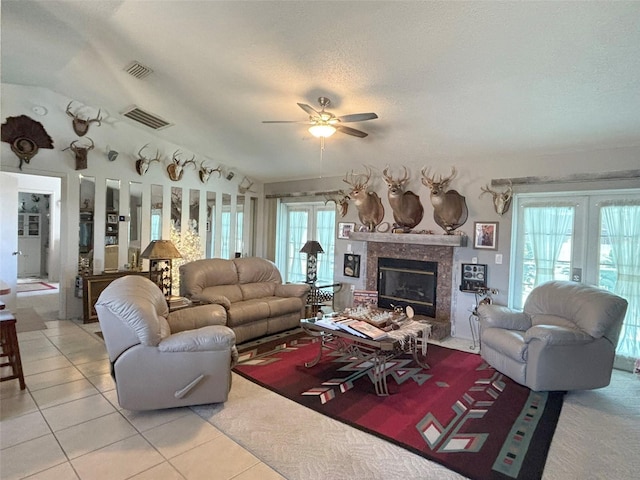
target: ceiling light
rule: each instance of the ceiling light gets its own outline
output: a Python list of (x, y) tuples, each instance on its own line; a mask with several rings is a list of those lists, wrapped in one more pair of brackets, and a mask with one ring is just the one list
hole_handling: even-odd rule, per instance
[(334, 126), (326, 124), (317, 124), (309, 127), (309, 132), (313, 135), (318, 138), (324, 138), (329, 137), (335, 133), (336, 129)]

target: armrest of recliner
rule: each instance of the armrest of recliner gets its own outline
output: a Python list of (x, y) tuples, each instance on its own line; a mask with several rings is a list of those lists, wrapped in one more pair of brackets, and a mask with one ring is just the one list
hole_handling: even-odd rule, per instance
[(531, 326), (531, 320), (529, 315), (523, 312), (516, 311), (504, 306), (489, 304), (485, 304), (477, 306), (477, 313), (480, 323), (483, 328), (501, 328), (511, 330), (527, 331)]
[(535, 339), (543, 342), (547, 345), (559, 346), (578, 345), (584, 344), (592, 342), (594, 338), (585, 332), (575, 329), (552, 325), (537, 325), (526, 331), (524, 337), (524, 341), (528, 343)]
[(226, 310), (218, 304), (204, 304), (180, 309), (169, 313), (167, 320), (171, 332), (175, 333), (187, 330), (192, 330), (211, 325), (226, 325), (227, 321), (227, 317)]
[(310, 288), (310, 284), (280, 284), (275, 287), (275, 296), (287, 298), (288, 297), (294, 297), (303, 298), (309, 292)]
[(158, 348), (161, 352), (187, 352), (210, 351), (220, 351), (235, 348), (235, 334), (229, 327), (218, 325), (213, 325), (193, 330), (187, 330), (168, 336), (159, 343)]

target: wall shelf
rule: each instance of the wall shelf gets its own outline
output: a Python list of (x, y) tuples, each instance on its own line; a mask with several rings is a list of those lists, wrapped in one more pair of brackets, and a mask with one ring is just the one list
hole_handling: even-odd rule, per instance
[(459, 247), (467, 245), (467, 235), (447, 235), (421, 234), (401, 233), (403, 234), (389, 233), (350, 232), (349, 239), (352, 240), (369, 242), (392, 243), (397, 243), (440, 246)]

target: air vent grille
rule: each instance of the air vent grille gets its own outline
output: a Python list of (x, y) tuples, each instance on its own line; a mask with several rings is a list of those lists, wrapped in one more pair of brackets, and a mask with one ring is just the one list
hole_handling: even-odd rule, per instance
[(125, 66), (125, 71), (131, 75), (139, 79), (145, 78), (154, 71), (148, 67), (147, 67), (136, 61), (134, 61), (126, 67)]
[(123, 112), (123, 115), (128, 118), (144, 125), (155, 130), (162, 129), (172, 125), (172, 124), (168, 122), (154, 114), (145, 111), (136, 106), (134, 106)]

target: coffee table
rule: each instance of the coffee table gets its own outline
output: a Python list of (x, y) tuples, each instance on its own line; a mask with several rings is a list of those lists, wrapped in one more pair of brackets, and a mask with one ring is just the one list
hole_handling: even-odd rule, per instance
[(372, 362), (372, 382), (378, 396), (389, 396), (387, 381), (387, 362), (404, 353), (412, 354), (414, 360), (421, 368), (430, 369), (429, 365), (425, 362), (427, 351), (427, 341), (432, 327), (427, 323), (409, 321), (404, 323), (399, 329), (388, 332), (388, 337), (378, 340), (374, 340), (358, 336), (343, 330), (336, 330), (317, 323), (319, 319), (314, 317), (300, 320), (301, 329), (311, 336), (320, 338), (317, 355), (312, 361), (305, 363), (305, 367), (310, 368), (319, 363), (325, 351), (332, 351), (350, 355), (361, 360)]

